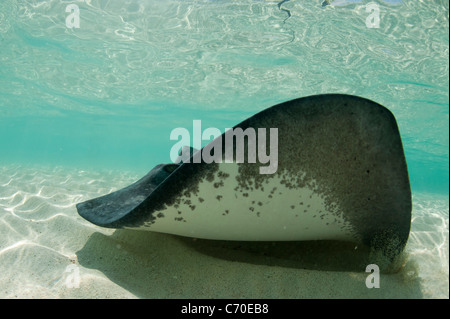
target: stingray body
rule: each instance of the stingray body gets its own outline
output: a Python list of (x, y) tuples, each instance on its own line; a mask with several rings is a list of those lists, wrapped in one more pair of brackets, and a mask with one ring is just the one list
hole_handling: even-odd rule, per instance
[[(331, 94), (306, 97), (279, 104), (264, 110), (235, 126), (243, 129), (254, 128), (278, 128), (278, 166), (274, 174), (261, 174), (259, 163), (226, 163), (224, 138), (218, 140), (223, 148), (223, 161), (219, 163), (187, 163), (159, 165), (134, 184), (110, 194), (78, 204), (77, 208), (80, 215), (95, 224), (103, 227), (139, 229), (207, 239), (265, 241), (312, 240), (342, 240), (365, 244), (392, 256), (402, 251), (409, 237), (411, 218), (411, 193), (406, 163), (399, 131), (394, 117), (390, 111), (375, 102), (355, 96)], [(269, 136), (256, 136), (262, 138), (269, 140)], [(194, 151), (192, 156), (202, 154)]]

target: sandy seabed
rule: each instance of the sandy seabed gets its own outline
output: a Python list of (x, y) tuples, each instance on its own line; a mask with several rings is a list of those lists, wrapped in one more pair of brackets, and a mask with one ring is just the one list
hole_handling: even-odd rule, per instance
[(132, 173), (113, 171), (87, 171), (61, 167), (52, 168), (15, 165), (0, 166), (0, 298), (449, 298), (449, 231), (448, 226), (449, 196), (432, 194), (414, 194), (412, 229), (400, 271), (380, 274), (380, 288), (367, 289), (365, 268), (367, 264), (364, 249), (355, 249), (355, 244), (334, 242), (232, 242), (203, 240), (150, 232), (100, 228), (86, 221), (77, 214), (76, 203), (111, 192), (128, 185), (141, 177)]

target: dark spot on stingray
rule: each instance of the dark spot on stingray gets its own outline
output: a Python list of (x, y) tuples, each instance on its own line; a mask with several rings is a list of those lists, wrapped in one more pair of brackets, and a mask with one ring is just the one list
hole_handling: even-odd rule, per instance
[(248, 197), (250, 195), (247, 193), (243, 193), (243, 194), (244, 197)]
[(178, 210), (178, 214), (181, 214), (183, 212), (179, 211)]
[[(305, 213), (308, 211), (305, 209), (304, 212)], [(314, 216), (315, 218), (315, 215)]]
[(303, 205), (303, 202), (300, 202), (299, 205)]
[(218, 172), (218, 177), (221, 178), (225, 179), (226, 178), (230, 176), (229, 174), (221, 171)]
[(213, 172), (208, 172), (206, 176), (206, 180), (209, 182), (213, 182), (215, 178)]
[(189, 205), (191, 204), (191, 200), (186, 200), (185, 199), (184, 204)]
[(190, 196), (191, 195), (189, 190), (185, 191), (183, 194), (184, 196), (189, 198)]
[(225, 213), (228, 214), (229, 212), (229, 210), (225, 210)]
[(214, 183), (214, 187), (217, 188), (221, 187), (219, 186), (224, 186), (224, 185), (223, 181), (218, 182)]
[(296, 207), (293, 205), (290, 206), (292, 210), (293, 209)]
[(249, 210), (253, 212), (254, 211), (254, 207), (250, 207)]
[(268, 198), (272, 198), (274, 197), (270, 194), (269, 193)]
[(199, 197), (198, 199), (201, 204), (204, 200), (203, 198)]
[(219, 202), (223, 197), (222, 195), (217, 195), (216, 198)]
[(174, 206), (175, 209), (178, 209), (179, 207), (178, 203), (177, 205), (176, 203)]
[(255, 204), (255, 201), (253, 199), (252, 204)]
[(183, 221), (184, 218), (182, 217), (175, 217), (174, 220), (179, 221)]
[(264, 205), (262, 203), (262, 202), (259, 201), (258, 204), (260, 206)]
[(311, 205), (309, 204), (308, 203), (307, 208), (310, 208)]
[(192, 209), (190, 210), (195, 210), (196, 205), (195, 207), (195, 205), (190, 205), (188, 206)]
[(256, 213), (257, 217), (260, 217), (260, 212), (258, 212)]
[(164, 214), (160, 212), (160, 213), (157, 214), (157, 217), (160, 218), (164, 217)]
[(366, 173), (369, 174), (370, 172), (370, 170), (367, 170)]

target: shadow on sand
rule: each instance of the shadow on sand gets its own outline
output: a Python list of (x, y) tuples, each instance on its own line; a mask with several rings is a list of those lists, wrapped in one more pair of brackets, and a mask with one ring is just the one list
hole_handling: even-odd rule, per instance
[(421, 287), (416, 267), (404, 255), (402, 263), (407, 265), (397, 269), (395, 273), (381, 273), (380, 277), (381, 289), (368, 289), (364, 283), (368, 275), (365, 271), (367, 265), (371, 263), (371, 255), (367, 248), (357, 247), (352, 243), (331, 241), (295, 242), (250, 242), (203, 240), (143, 231), (116, 230), (110, 237), (97, 232), (92, 235), (81, 250), (77, 252), (78, 260), (81, 266), (98, 270), (105, 274), (110, 280), (140, 298), (422, 298)]

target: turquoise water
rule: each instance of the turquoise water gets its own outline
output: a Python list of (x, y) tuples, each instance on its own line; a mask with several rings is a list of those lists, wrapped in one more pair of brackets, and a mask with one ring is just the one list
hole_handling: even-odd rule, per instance
[(57, 164), (79, 167), (102, 167), (135, 170), (143, 174), (156, 164), (169, 161), (169, 151), (174, 142), (169, 139), (170, 130), (180, 126), (191, 128), (193, 119), (201, 119), (203, 125), (224, 129), (271, 105), (294, 98), (321, 93), (345, 93), (359, 95), (383, 104), (395, 114), (401, 131), (413, 190), (448, 193), (449, 170), (448, 37), (448, 1), (379, 1), (380, 17), (379, 28), (368, 28), (365, 23), (369, 14), (366, 10), (367, 1), (336, 1), (334, 5), (322, 7), (322, 1), (143, 1), (120, 1), (96, 0), (75, 2), (80, 10), (80, 28), (67, 28), (65, 8), (71, 1), (22, 1), (2, 0), (0, 6), (0, 162)]
[[(379, 10), (379, 28), (371, 28), (377, 20), (370, 20), (369, 1), (358, 0), (312, 1), (218, 1), (94, 0), (76, 1), (54, 0), (0, 0), (0, 297), (60, 297), (79, 298), (140, 297), (297, 298), (305, 297), (404, 298), (448, 298), (449, 86), (449, 2), (437, 0), (418, 1), (396, 0), (373, 1)], [(157, 164), (170, 161), (170, 150), (176, 141), (169, 140), (170, 132), (177, 127), (192, 128), (193, 120), (202, 120), (202, 128), (215, 127), (223, 130), (272, 105), (295, 98), (322, 93), (342, 93), (359, 95), (389, 107), (397, 119), (404, 146), (413, 192), (413, 205), (411, 234), (406, 249), (409, 260), (399, 274), (383, 278), (383, 290), (367, 289), (364, 284), (366, 273), (351, 270), (337, 271), (340, 262), (330, 263), (331, 272), (287, 259), (288, 268), (266, 265), (259, 259), (240, 251), (244, 261), (213, 258), (174, 237), (151, 233), (111, 231), (95, 227), (77, 215), (74, 204), (124, 187), (139, 178)], [(81, 289), (67, 289), (67, 267), (75, 265), (81, 269)], [(65, 10), (70, 3), (79, 6), (80, 28), (69, 28), (65, 20), (71, 13)], [(323, 261), (326, 255), (311, 249), (292, 258)]]

